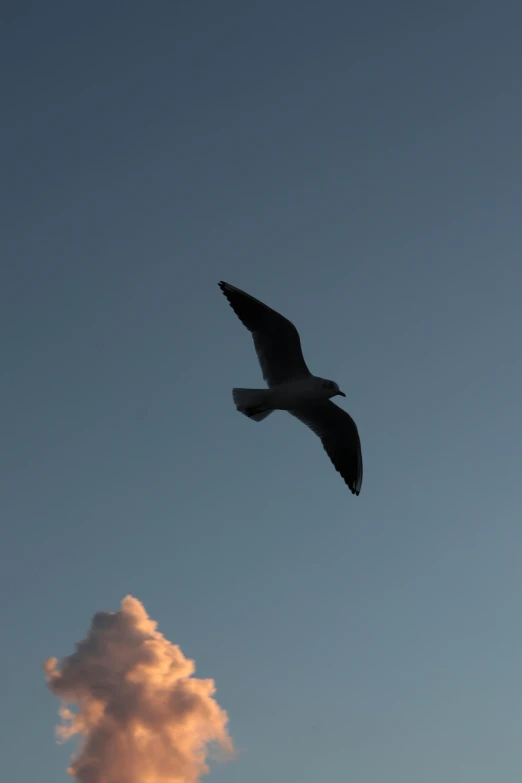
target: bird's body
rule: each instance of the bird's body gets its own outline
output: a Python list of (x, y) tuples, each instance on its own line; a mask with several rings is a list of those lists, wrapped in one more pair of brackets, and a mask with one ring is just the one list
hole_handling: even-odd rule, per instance
[(324, 379), (311, 375), (309, 377), (297, 380), (288, 381), (280, 384), (273, 385), (266, 391), (270, 392), (266, 400), (270, 402), (270, 407), (274, 410), (289, 410), (299, 405), (304, 404), (304, 405), (327, 401), (332, 395), (332, 389), (324, 385), (330, 382)]
[(359, 495), (362, 482), (362, 458), (359, 435), (354, 421), (347, 413), (332, 402), (330, 398), (337, 395), (345, 396), (335, 382), (311, 374), (303, 358), (299, 335), (294, 325), (278, 313), (239, 289), (222, 281), (219, 285), (236, 314), (252, 334), (257, 354), (268, 389), (233, 389), (233, 398), (238, 410), (255, 421), (261, 421), (274, 410), (286, 410), (309, 427), (319, 437), (332, 462), (354, 495)]

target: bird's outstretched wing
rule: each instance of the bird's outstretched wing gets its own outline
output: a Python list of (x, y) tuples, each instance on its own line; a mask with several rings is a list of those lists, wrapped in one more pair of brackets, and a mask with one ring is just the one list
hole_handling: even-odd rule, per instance
[(244, 325), (252, 334), (256, 351), (265, 381), (271, 386), (289, 381), (308, 377), (310, 373), (303, 357), (298, 331), (292, 323), (281, 315), (258, 300), (239, 289), (221, 280), (219, 286), (227, 298), (233, 310)]
[(361, 489), (363, 474), (362, 454), (360, 440), (356, 424), (348, 413), (331, 401), (308, 406), (300, 406), (289, 411), (294, 416), (309, 427), (321, 440), (323, 446), (331, 461), (353, 494), (359, 495)]

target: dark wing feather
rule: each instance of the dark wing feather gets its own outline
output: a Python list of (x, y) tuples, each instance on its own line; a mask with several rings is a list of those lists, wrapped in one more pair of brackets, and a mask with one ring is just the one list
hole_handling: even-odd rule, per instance
[(312, 430), (320, 439), (325, 450), (336, 469), (340, 474), (353, 494), (359, 495), (362, 483), (363, 471), (361, 444), (356, 424), (348, 413), (331, 401), (310, 406), (301, 406), (288, 411)]
[(236, 314), (243, 324), (252, 334), (256, 351), (265, 381), (271, 386), (301, 378), (308, 377), (310, 373), (303, 357), (298, 331), (292, 323), (281, 315), (258, 300), (237, 288), (222, 281), (219, 286)]

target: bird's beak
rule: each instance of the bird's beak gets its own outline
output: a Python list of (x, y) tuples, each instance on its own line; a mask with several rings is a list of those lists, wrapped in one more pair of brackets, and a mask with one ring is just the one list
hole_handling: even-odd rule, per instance
[(346, 397), (346, 394), (343, 392), (339, 390), (337, 394), (340, 396)]

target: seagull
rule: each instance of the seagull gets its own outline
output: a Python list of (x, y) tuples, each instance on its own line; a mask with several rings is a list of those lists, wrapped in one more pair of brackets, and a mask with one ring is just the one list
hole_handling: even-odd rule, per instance
[(304, 360), (298, 331), (290, 321), (263, 303), (236, 287), (221, 280), (218, 285), (241, 322), (251, 332), (264, 379), (269, 389), (256, 389), (234, 388), (232, 394), (237, 410), (254, 421), (262, 421), (275, 410), (285, 410), (310, 428), (320, 439), (329, 458), (353, 494), (360, 495), (363, 472), (361, 446), (357, 427), (350, 415), (330, 400), (335, 396), (346, 396), (335, 382), (311, 374)]

